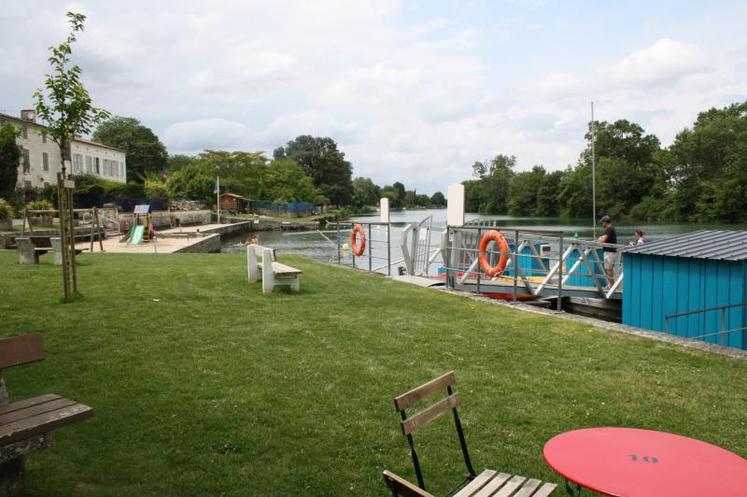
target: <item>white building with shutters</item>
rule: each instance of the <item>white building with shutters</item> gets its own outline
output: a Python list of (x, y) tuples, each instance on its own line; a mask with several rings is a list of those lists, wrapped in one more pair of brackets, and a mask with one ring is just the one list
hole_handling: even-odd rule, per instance
[[(8, 123), (21, 130), (16, 142), (22, 150), (22, 158), (19, 166), (17, 187), (40, 188), (50, 185), (56, 185), (57, 175), (61, 169), (61, 157), (59, 147), (44, 131), (47, 127), (36, 122), (36, 116), (34, 110), (22, 110), (20, 118), (0, 113), (0, 123)], [(72, 175), (89, 174), (111, 181), (126, 183), (126, 156), (124, 151), (76, 136), (71, 145), (72, 159)]]

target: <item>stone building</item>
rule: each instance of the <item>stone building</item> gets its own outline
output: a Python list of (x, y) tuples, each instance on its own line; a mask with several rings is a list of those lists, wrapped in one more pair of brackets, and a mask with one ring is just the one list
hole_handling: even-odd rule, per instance
[[(44, 133), (47, 127), (36, 122), (36, 113), (32, 110), (22, 110), (20, 118), (0, 113), (0, 123), (6, 122), (13, 125), (21, 131), (16, 141), (22, 151), (21, 163), (19, 166), (17, 187), (38, 188), (56, 184), (57, 173), (61, 171), (61, 157), (58, 145)], [(110, 181), (126, 183), (126, 157), (124, 151), (76, 136), (71, 145), (72, 159), (71, 174), (90, 174)]]

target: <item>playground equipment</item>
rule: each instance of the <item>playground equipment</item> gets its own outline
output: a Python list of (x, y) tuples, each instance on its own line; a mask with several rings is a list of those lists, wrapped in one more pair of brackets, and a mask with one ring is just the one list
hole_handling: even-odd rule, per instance
[[(118, 226), (118, 222), (100, 214), (99, 209), (95, 207), (90, 209), (73, 209), (71, 217), (73, 224), (79, 228), (89, 224), (90, 232), (89, 238), (90, 244), (89, 250), (93, 252), (94, 241), (98, 241), (100, 250), (104, 253), (103, 242), (103, 238), (114, 233), (119, 234), (118, 229), (113, 228), (113, 226)], [(23, 215), (22, 236), (26, 236), (26, 231), (28, 227), (29, 236), (33, 236), (34, 230), (34, 220), (42, 219), (51, 224), (55, 219), (59, 219), (59, 210), (55, 209), (36, 210), (32, 209), (25, 209)], [(73, 234), (73, 239), (81, 236)], [(76, 249), (76, 254), (80, 253), (80, 249)]]
[[(144, 242), (148, 242), (155, 239), (155, 229), (151, 219), (150, 209), (149, 205), (136, 205), (134, 211), (135, 217), (126, 234), (120, 241), (132, 245), (137, 245)], [(145, 220), (143, 223), (141, 216), (145, 215)]]

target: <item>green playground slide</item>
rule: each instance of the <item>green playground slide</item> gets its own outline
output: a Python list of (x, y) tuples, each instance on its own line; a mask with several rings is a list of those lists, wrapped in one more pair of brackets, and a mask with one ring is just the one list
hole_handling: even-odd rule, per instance
[(137, 225), (132, 235), (129, 239), (127, 243), (130, 244), (141, 244), (142, 240), (144, 234), (145, 226), (141, 225)]

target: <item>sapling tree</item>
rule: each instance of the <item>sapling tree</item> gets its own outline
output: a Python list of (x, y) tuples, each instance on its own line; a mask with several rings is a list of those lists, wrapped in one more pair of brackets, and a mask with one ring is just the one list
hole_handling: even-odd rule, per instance
[(50, 55), (48, 59), (52, 70), (45, 76), (43, 88), (37, 89), (33, 94), (37, 116), (47, 124), (46, 132), (59, 147), (61, 160), (61, 173), (58, 180), (60, 232), (63, 264), (64, 300), (70, 300), (77, 292), (77, 283), (75, 263), (74, 236), (72, 216), (72, 186), (67, 179), (70, 172), (66, 168), (71, 162), (71, 143), (76, 135), (87, 135), (101, 122), (110, 116), (109, 112), (93, 106), (92, 99), (81, 80), (81, 70), (79, 66), (71, 63), (72, 47), (78, 33), (84, 30), (85, 15), (68, 11), (67, 16), (71, 30), (64, 42), (49, 48)]
[(110, 112), (93, 106), (92, 99), (81, 80), (81, 67), (71, 63), (72, 45), (76, 40), (77, 33), (83, 30), (86, 16), (80, 13), (68, 12), (67, 16), (71, 29), (65, 41), (49, 48), (50, 55), (48, 59), (52, 71), (45, 75), (44, 88), (37, 89), (33, 94), (37, 115), (48, 125), (47, 133), (60, 148), (63, 176), (66, 176), (66, 166), (71, 158), (70, 142), (75, 136), (89, 134), (93, 128), (110, 116)]

